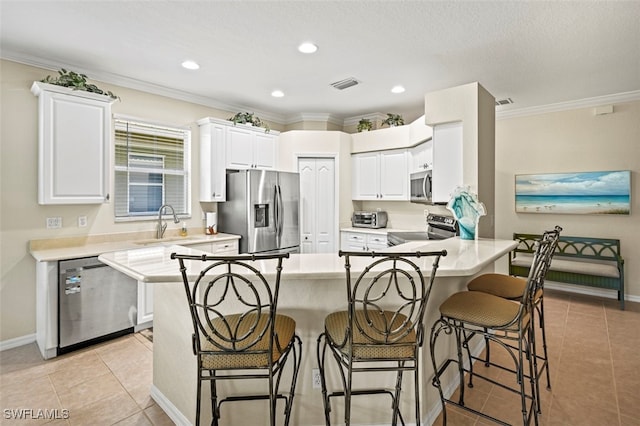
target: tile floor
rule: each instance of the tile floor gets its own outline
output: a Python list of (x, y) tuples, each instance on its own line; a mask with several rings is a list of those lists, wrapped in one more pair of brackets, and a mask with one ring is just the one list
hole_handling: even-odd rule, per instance
[[(620, 311), (616, 301), (557, 292), (548, 290), (545, 301), (547, 329), (550, 350), (552, 391), (542, 390), (543, 415), (540, 422), (544, 425), (640, 425), (640, 303), (628, 303), (626, 311)], [(69, 418), (50, 421), (52, 425), (172, 425), (171, 421), (148, 395), (152, 379), (152, 343), (140, 334), (134, 334), (43, 362), (34, 344), (0, 352), (0, 405), (2, 412), (0, 424), (45, 424), (46, 420), (8, 420), (5, 409), (27, 408), (46, 409), (69, 410)], [(518, 398), (508, 392), (478, 380), (473, 390), (467, 390), (467, 402), (484, 411), (497, 415), (514, 424), (521, 423)], [(481, 425), (488, 424), (451, 407), (448, 411), (448, 425)], [(507, 380), (506, 373), (491, 369), (496, 378)], [(435, 424), (442, 424), (440, 417)]]
[[(546, 390), (546, 379), (541, 384), (542, 415), (539, 422), (543, 425), (578, 425), (583, 426), (640, 425), (640, 303), (625, 303), (625, 311), (619, 311), (618, 301), (545, 290), (545, 318), (549, 353), (552, 390)], [(482, 380), (474, 380), (474, 388), (465, 390), (466, 403), (476, 409), (502, 419), (512, 424), (522, 424), (519, 396)], [(447, 406), (448, 425), (477, 425), (494, 424), (455, 407)], [(493, 368), (488, 368), (477, 362), (473, 368), (504, 383), (513, 384), (512, 374)], [(500, 353), (492, 348), (492, 359), (500, 359)], [(443, 422), (440, 416), (434, 424), (439, 425)]]

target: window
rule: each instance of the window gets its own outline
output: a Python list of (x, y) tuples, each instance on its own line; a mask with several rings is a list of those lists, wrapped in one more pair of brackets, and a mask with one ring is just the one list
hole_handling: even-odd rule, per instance
[(184, 128), (164, 126), (116, 118), (115, 126), (115, 216), (117, 221), (156, 218), (160, 207), (164, 204), (172, 205), (178, 215), (190, 217), (190, 191), (189, 166), (190, 130)]

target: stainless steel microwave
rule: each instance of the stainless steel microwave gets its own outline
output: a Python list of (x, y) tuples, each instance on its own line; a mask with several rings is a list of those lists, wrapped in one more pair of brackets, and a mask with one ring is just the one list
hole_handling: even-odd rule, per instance
[(410, 201), (415, 203), (432, 204), (432, 170), (425, 170), (420, 172), (410, 173)]

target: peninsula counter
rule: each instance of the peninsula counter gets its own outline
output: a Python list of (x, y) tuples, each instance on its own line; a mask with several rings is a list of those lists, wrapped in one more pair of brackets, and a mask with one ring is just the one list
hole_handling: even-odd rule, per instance
[[(196, 358), (192, 352), (191, 344), (192, 324), (177, 261), (169, 259), (172, 252), (201, 255), (201, 251), (181, 246), (164, 246), (102, 254), (99, 260), (140, 281), (154, 283), (154, 303), (153, 384), (151, 395), (177, 425), (195, 424), (195, 410), (197, 382)], [(321, 391), (312, 387), (312, 371), (317, 368), (316, 353), (316, 341), (323, 328), (323, 320), (328, 313), (346, 308), (344, 259), (333, 254), (294, 254), (283, 262), (278, 310), (296, 320), (298, 333), (303, 341), (303, 356), (291, 420), (291, 425), (324, 425), (324, 417)], [(438, 307), (449, 295), (466, 289), (465, 285), (475, 275), (494, 271), (494, 262), (516, 247), (515, 241), (486, 239), (467, 241), (456, 237), (447, 240), (412, 242), (392, 248), (399, 251), (420, 251), (447, 250), (448, 255), (441, 260), (425, 317), (425, 326), (427, 334), (439, 315)], [(369, 397), (354, 397), (352, 404), (352, 424), (390, 424), (391, 407), (388, 395)], [(431, 384), (433, 374), (427, 338), (421, 354), (421, 420), (423, 424), (432, 424), (441, 409), (437, 392)], [(268, 423), (268, 409), (265, 401), (229, 403), (223, 406), (221, 425), (260, 425)], [(403, 384), (402, 406), (401, 410), (407, 423), (414, 424), (413, 405), (413, 387), (408, 376)], [(332, 423), (343, 424), (343, 405), (340, 400), (334, 398), (332, 402)], [(443, 359), (456, 348), (453, 342), (440, 338), (437, 358)], [(262, 261), (258, 267), (268, 279), (276, 274), (273, 261)], [(353, 257), (351, 269), (354, 275), (359, 273), (371, 259)], [(395, 379), (380, 374), (379, 377), (362, 379), (361, 384), (375, 384), (380, 379), (392, 386)], [(203, 395), (203, 420), (211, 414), (206, 391)], [(328, 381), (334, 385), (338, 383), (338, 371), (328, 371)], [(443, 378), (452, 393), (457, 383), (454, 376)], [(197, 274), (201, 265), (187, 263), (188, 274)], [(224, 383), (219, 389), (221, 396), (226, 392)], [(430, 265), (425, 265), (424, 270), (430, 271)], [(241, 386), (235, 383), (228, 386)]]

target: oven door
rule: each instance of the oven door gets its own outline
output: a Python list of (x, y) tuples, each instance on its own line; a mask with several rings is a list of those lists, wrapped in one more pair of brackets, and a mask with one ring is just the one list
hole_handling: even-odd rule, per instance
[(432, 170), (426, 170), (424, 171), (416, 172), (410, 174), (410, 201), (414, 203), (432, 204)]

